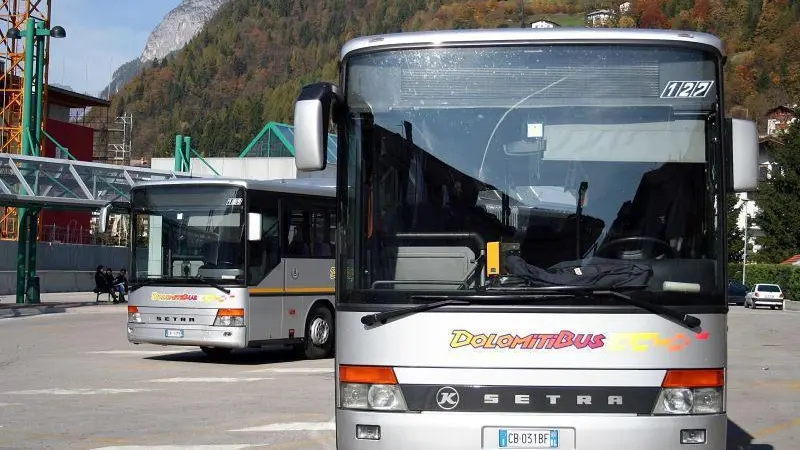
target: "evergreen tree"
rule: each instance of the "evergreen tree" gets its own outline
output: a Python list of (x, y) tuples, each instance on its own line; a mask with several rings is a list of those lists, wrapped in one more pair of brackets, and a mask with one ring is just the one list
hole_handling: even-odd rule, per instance
[(740, 203), (737, 207), (739, 200), (735, 194), (728, 194), (726, 197), (727, 208), (726, 227), (726, 235), (728, 251), (728, 261), (733, 262), (741, 262), (743, 256), (744, 240), (743, 231), (739, 229), (737, 222), (743, 207)]
[(754, 224), (760, 227), (764, 234), (757, 242), (763, 246), (759, 253), (764, 261), (778, 263), (800, 252), (800, 194), (800, 135), (800, 122), (795, 121), (780, 138), (783, 144), (775, 144), (771, 146), (770, 154), (774, 164), (769, 181), (760, 185), (757, 205), (759, 210), (754, 219)]

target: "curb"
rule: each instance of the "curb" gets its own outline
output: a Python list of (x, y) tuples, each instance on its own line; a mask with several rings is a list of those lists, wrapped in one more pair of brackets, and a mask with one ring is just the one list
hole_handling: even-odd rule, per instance
[(70, 308), (97, 305), (103, 303), (91, 302), (68, 302), (60, 303), (48, 302), (50, 303), (28, 304), (8, 304), (0, 305), (0, 319), (22, 317), (46, 314), (61, 313), (65, 312)]
[(786, 300), (784, 300), (783, 310), (786, 311), (800, 312), (800, 301)]

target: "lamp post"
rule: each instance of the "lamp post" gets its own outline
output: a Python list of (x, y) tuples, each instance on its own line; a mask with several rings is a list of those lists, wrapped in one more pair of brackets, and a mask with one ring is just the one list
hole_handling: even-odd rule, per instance
[(746, 271), (747, 257), (748, 239), (748, 235), (749, 223), (750, 215), (748, 210), (749, 200), (745, 199), (744, 202), (744, 240), (743, 255), (742, 278), (742, 284), (746, 286)]
[[(21, 155), (36, 155), (40, 147), (42, 131), (45, 58), (46, 37), (61, 38), (67, 37), (63, 27), (57, 26), (47, 29), (44, 22), (29, 15), (24, 29), (12, 28), (6, 33), (9, 39), (25, 39), (24, 84), (22, 122), (22, 142)], [(38, 283), (31, 283), (36, 279), (36, 263), (37, 225), (40, 208), (18, 208), (19, 225), (18, 242), (16, 303), (25, 303), (26, 292), (29, 303), (39, 303)]]
[[(29, 17), (25, 29), (11, 28), (6, 35), (12, 39), (25, 38), (25, 63), (23, 105), (22, 155), (29, 155), (37, 152), (41, 131), (43, 100), (44, 67), (46, 62), (44, 57), (45, 37), (62, 38), (66, 37), (66, 32), (63, 27), (57, 26), (46, 30), (44, 22), (33, 17)], [(35, 135), (30, 132), (33, 126), (37, 127)]]
[(747, 256), (748, 224), (748, 215), (745, 210), (745, 216), (744, 239), (743, 255), (742, 280), (742, 284), (746, 286), (746, 272)]

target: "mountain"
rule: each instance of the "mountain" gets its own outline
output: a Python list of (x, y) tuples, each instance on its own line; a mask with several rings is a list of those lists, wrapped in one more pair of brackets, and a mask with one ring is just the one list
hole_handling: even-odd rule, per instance
[(174, 52), (181, 49), (191, 40), (228, 0), (182, 0), (180, 4), (165, 15), (162, 20), (150, 34), (140, 57), (127, 62), (114, 71), (112, 81), (100, 92), (100, 97), (106, 98), (109, 88), (113, 95), (141, 72), (142, 68), (148, 63), (166, 58)]
[[(132, 113), (134, 117), (133, 144), (134, 156), (171, 155), (175, 134), (192, 135), (194, 145), (206, 155), (237, 155), (267, 121), (291, 122), (294, 101), (302, 85), (315, 80), (337, 81), (337, 59), (340, 46), (348, 39), (360, 35), (408, 30), (519, 26), (519, 5), (518, 1), (477, 0), (233, 0), (223, 5), (194, 39), (167, 60), (147, 67), (112, 99), (111, 114)], [(712, 32), (723, 38), (729, 58), (725, 70), (726, 99), (731, 113), (762, 117), (767, 108), (790, 99), (800, 99), (800, 2), (778, 0), (635, 0), (627, 15), (614, 20), (610, 26), (650, 28), (676, 28)], [(619, 11), (620, 4), (611, 0), (534, 0), (526, 2), (526, 19), (546, 17), (578, 24), (585, 13), (602, 5)]]
[(174, 51), (182, 49), (200, 30), (210, 20), (223, 4), (230, 0), (183, 0), (179, 5), (168, 13), (157, 27), (151, 32), (140, 59), (141, 63), (164, 58)]
[(135, 58), (125, 63), (114, 71), (111, 82), (100, 92), (99, 97), (102, 98), (108, 98), (108, 91), (110, 90), (112, 94), (115, 94), (135, 77), (141, 73), (141, 69), (143, 65), (139, 58)]

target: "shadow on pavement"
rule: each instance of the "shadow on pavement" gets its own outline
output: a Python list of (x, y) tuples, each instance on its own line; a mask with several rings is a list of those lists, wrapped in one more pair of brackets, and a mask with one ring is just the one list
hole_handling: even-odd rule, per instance
[(44, 314), (63, 313), (72, 308), (76, 308), (86, 306), (94, 306), (99, 303), (86, 301), (88, 302), (60, 302), (26, 303), (21, 304), (15, 303), (8, 303), (0, 304), (0, 319), (7, 318), (13, 318), (30, 316)]
[(276, 364), (290, 362), (304, 361), (305, 358), (301, 352), (283, 347), (263, 347), (265, 348), (243, 349), (237, 349), (233, 351), (228, 355), (212, 356), (207, 355), (199, 349), (178, 353), (174, 353), (163, 355), (151, 356), (144, 358), (149, 360), (160, 361), (185, 362), (211, 364), (219, 364), (248, 366), (253, 365)]
[(729, 419), (728, 421), (727, 434), (727, 450), (775, 450), (773, 446), (769, 444), (753, 444), (752, 442), (755, 438), (745, 430)]

